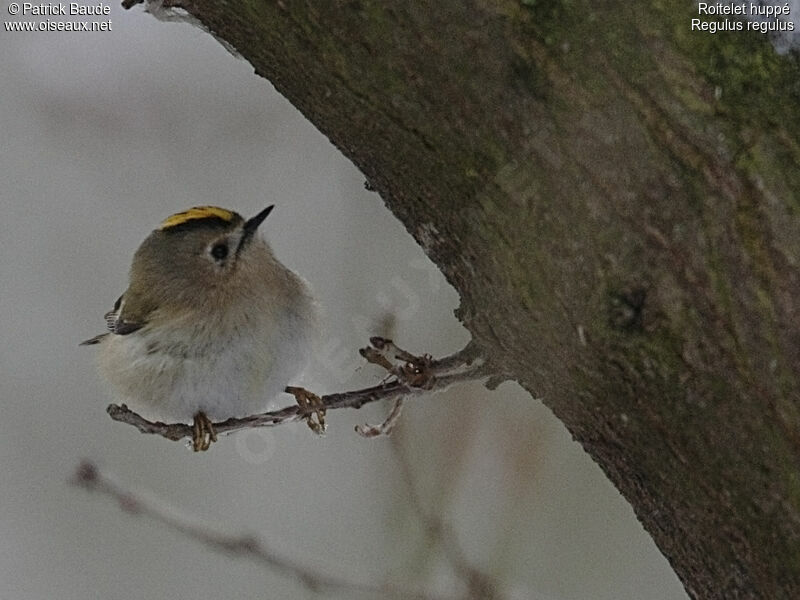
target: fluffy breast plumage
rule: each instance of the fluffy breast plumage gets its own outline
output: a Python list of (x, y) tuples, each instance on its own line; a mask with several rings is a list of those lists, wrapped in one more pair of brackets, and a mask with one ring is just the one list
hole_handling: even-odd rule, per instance
[(282, 307), (270, 304), (245, 312), (227, 311), (224, 316), (191, 313), (165, 321), (157, 316), (143, 328), (128, 335), (110, 335), (103, 342), (100, 357), (101, 370), (125, 403), (148, 418), (189, 422), (198, 411), (203, 411), (214, 421), (262, 412), (304, 367), (309, 357), (313, 335), (313, 320), (297, 311), (314, 311), (312, 306)]

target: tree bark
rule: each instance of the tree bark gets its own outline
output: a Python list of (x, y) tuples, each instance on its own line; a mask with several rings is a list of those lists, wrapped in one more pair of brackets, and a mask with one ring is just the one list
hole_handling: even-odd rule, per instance
[(749, 31), (712, 34), (689, 30), (696, 4), (666, 0), (657, 3), (574, 0), (441, 0), (426, 2), (363, 0), (217, 2), (212, 0), (180, 0), (180, 5), (238, 51), (351, 159), (462, 296), (458, 315), (494, 365), (548, 405), (625, 496), (694, 599), (800, 598), (800, 275), (800, 71), (796, 58), (777, 55), (762, 34)]

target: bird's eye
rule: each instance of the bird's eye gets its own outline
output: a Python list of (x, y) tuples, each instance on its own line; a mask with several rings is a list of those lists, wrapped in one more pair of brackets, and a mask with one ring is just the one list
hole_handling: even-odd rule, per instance
[(220, 261), (226, 258), (228, 254), (228, 244), (220, 242), (216, 244), (212, 247), (210, 251), (211, 255), (215, 260)]

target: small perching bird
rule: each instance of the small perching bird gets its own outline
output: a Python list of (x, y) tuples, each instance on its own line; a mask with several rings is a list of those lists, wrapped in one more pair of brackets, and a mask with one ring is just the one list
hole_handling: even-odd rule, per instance
[(128, 288), (105, 317), (109, 331), (81, 343), (99, 345), (99, 369), (125, 403), (149, 418), (194, 423), (193, 450), (206, 450), (216, 438), (212, 423), (233, 417), (242, 417), (261, 412), (302, 371), (308, 360), (316, 332), (316, 307), (305, 281), (277, 260), (267, 242), (256, 232), (273, 209), (272, 205), (246, 221), (236, 212), (213, 206), (200, 206), (170, 216), (144, 240), (133, 257)]

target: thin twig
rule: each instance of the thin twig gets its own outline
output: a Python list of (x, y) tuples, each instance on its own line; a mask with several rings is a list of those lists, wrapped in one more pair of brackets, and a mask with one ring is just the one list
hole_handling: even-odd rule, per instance
[(111, 476), (103, 472), (91, 461), (83, 461), (77, 468), (70, 481), (73, 485), (108, 496), (118, 501), (121, 508), (132, 515), (143, 516), (162, 524), (215, 550), (234, 556), (248, 558), (254, 562), (298, 581), (311, 591), (317, 593), (323, 592), (346, 594), (348, 598), (356, 595), (360, 597), (408, 598), (420, 600), (445, 600), (444, 597), (392, 587), (363, 584), (315, 572), (301, 564), (281, 556), (270, 549), (253, 534), (237, 535), (218, 531), (203, 525), (200, 519), (183, 515), (163, 503), (136, 493), (119, 483)]
[(355, 425), (355, 431), (361, 436), (367, 438), (371, 438), (390, 435), (398, 422), (402, 413), (403, 401), (403, 397), (399, 397), (394, 402), (394, 404), (388, 416), (382, 423), (375, 425), (371, 425), (367, 423), (362, 425)]
[[(399, 349), (389, 340), (382, 338), (371, 338), (372, 347), (362, 349), (361, 353), (367, 360), (388, 368), (395, 378), (380, 385), (353, 391), (330, 394), (320, 397), (325, 410), (347, 408), (358, 409), (366, 404), (382, 400), (394, 400), (446, 389), (455, 383), (485, 378), (492, 375), (483, 359), (477, 357), (474, 348), (470, 345), (458, 352), (438, 360), (427, 356), (417, 357)], [(308, 411), (295, 404), (276, 410), (240, 418), (232, 418), (213, 424), (216, 434), (225, 434), (249, 428), (277, 426), (310, 418)], [(184, 423), (168, 423), (149, 421), (124, 405), (110, 404), (106, 410), (113, 420), (134, 426), (142, 433), (159, 435), (169, 440), (178, 441), (193, 436), (192, 426)], [(389, 355), (396, 359), (401, 355), (405, 364), (398, 367), (394, 365), (384, 366), (382, 359)], [(388, 355), (384, 348), (392, 349)]]

